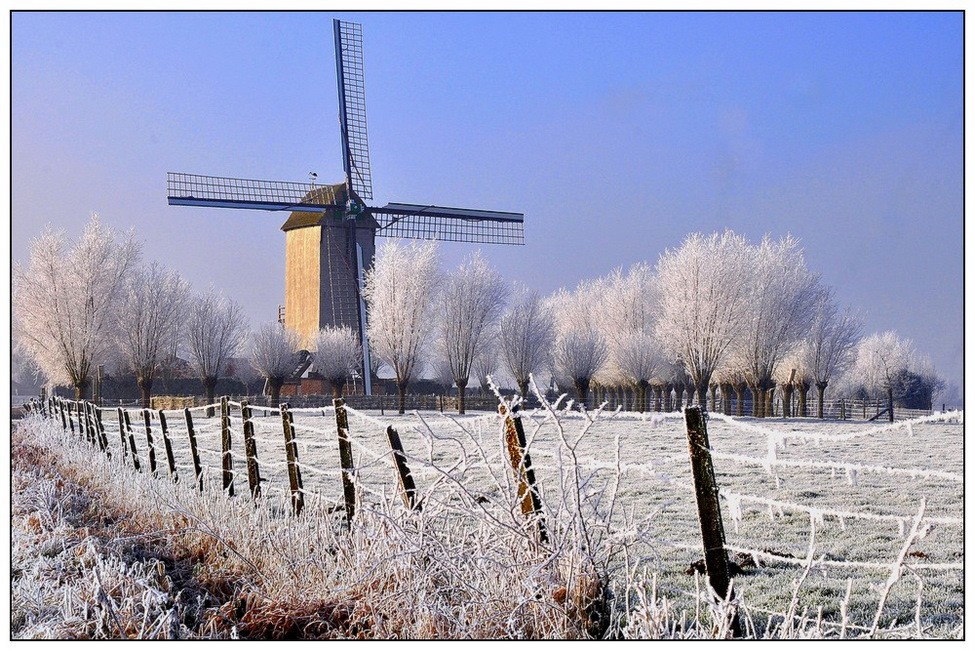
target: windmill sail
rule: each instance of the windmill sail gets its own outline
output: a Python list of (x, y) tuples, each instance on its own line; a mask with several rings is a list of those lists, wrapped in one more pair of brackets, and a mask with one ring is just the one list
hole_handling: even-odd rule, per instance
[(343, 153), (343, 163), (349, 185), (360, 199), (373, 199), (366, 121), (362, 39), (362, 28), (360, 24), (341, 21), (336, 19), (333, 23), (336, 48), (336, 67), (339, 103), (339, 115)]
[(520, 213), (454, 208), (429, 205), (390, 203), (381, 208), (371, 208), (367, 212), (374, 217), (379, 225), (377, 236), (394, 237), (477, 243), (524, 244), (524, 215)]
[(170, 205), (179, 205), (268, 210), (296, 210), (319, 213), (344, 207), (344, 186), (315, 185), (305, 182), (277, 181), (220, 177), (170, 172), (167, 176), (167, 200)]

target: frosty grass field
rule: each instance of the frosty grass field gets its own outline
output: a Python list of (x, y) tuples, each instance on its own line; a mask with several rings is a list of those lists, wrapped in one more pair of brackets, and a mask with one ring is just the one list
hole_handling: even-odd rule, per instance
[[(846, 421), (729, 419), (713, 413), (708, 428), (730, 557), (742, 552), (758, 562), (735, 579), (736, 593), (754, 617), (773, 617), (789, 610), (837, 628), (842, 618), (841, 603), (846, 602), (847, 634), (861, 633), (872, 626), (885, 583), (924, 500), (921, 534), (903, 557), (907, 568), (888, 595), (879, 628), (904, 626), (909, 637), (958, 637), (963, 620), (962, 457), (963, 418), (957, 413), (933, 422), (893, 424)], [(603, 512), (612, 507), (612, 535), (629, 539), (627, 558), (610, 558), (610, 575), (638, 571), (656, 577), (656, 591), (676, 609), (693, 611), (703, 582), (687, 569), (702, 553), (682, 415), (600, 414), (582, 435), (589, 420), (574, 412), (561, 415), (564, 433), (570, 445), (581, 435), (575, 453), (587, 492)], [(499, 418), (490, 412), (460, 416), (436, 413), (396, 415), (348, 410), (361, 500), (397, 499), (383, 424), (392, 424), (400, 435), (421, 495), (444, 478), (444, 470), (484, 501), (510, 502), (511, 473), (503, 453)], [(308, 498), (337, 503), (342, 499), (333, 409), (294, 411), (300, 465)], [(564, 503), (557, 459), (572, 461), (553, 418), (542, 411), (527, 411), (525, 422), (529, 448), (549, 523), (558, 520), (558, 506)], [(254, 408), (255, 433), (266, 494), (287, 493), (288, 485), (280, 415)], [(201, 457), (211, 482), (219, 482), (219, 415), (209, 419), (193, 410)], [(179, 474), (192, 474), (187, 438), (179, 412), (171, 412), (169, 423)], [(246, 466), (242, 454), (234, 454), (237, 493), (246, 493)], [(119, 446), (119, 435), (111, 412), (104, 413), (110, 445)], [(145, 464), (145, 437), (140, 418), (133, 421), (135, 440)], [(239, 411), (232, 419), (235, 451), (242, 448)], [(154, 421), (157, 464), (165, 469), (165, 453)]]

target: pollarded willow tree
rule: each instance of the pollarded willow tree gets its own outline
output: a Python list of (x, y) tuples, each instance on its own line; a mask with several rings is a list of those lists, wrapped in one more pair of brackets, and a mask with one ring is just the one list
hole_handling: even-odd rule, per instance
[(266, 379), (270, 400), (270, 405), (275, 407), (279, 405), (282, 386), (289, 375), (295, 371), (301, 342), (300, 337), (296, 332), (287, 328), (282, 323), (264, 323), (252, 337), (252, 350), (250, 360), (251, 366)]
[(458, 411), (465, 414), (465, 396), (473, 362), (484, 347), (490, 334), (490, 326), (496, 323), (504, 304), (504, 286), (501, 274), (488, 265), (478, 251), (472, 257), (443, 279), (438, 301), (442, 351), (458, 390)]
[(609, 361), (606, 366), (612, 370), (611, 375), (634, 387), (637, 411), (646, 411), (647, 390), (652, 380), (662, 371), (666, 360), (662, 350), (653, 332), (659, 310), (653, 269), (647, 263), (637, 263), (624, 275), (621, 270), (614, 271), (602, 285), (601, 304), (598, 313), (609, 349)]
[(862, 327), (861, 321), (850, 312), (840, 312), (831, 289), (827, 289), (820, 296), (815, 305), (810, 329), (803, 346), (802, 366), (806, 369), (818, 392), (817, 416), (822, 420), (825, 392), (832, 378), (842, 375), (854, 361)]
[(899, 337), (893, 330), (880, 333), (875, 333), (862, 339), (857, 346), (856, 358), (851, 371), (852, 376), (862, 382), (869, 391), (886, 393), (888, 408), (888, 420), (894, 422), (894, 409), (893, 394), (896, 380), (903, 371), (910, 370), (917, 360), (913, 341)]
[(371, 270), (366, 274), (364, 294), (367, 302), (368, 324), (368, 337), (371, 351), (392, 369), (395, 375), (399, 398), (399, 414), (405, 413), (405, 397), (407, 386), (422, 360), (431, 332), (430, 324), (434, 315), (435, 293), (439, 283), (436, 242), (431, 241), (406, 244), (390, 240), (383, 245)]
[[(215, 389), (220, 374), (225, 370), (228, 360), (239, 352), (245, 341), (247, 334), (247, 323), (242, 311), (237, 303), (224, 297), (211, 288), (208, 292), (191, 300), (186, 327), (187, 345), (190, 355), (192, 365), (204, 387), (207, 403), (212, 404), (215, 399)], [(212, 407), (208, 412), (208, 416), (212, 416)]]
[(358, 335), (352, 328), (345, 326), (329, 326), (320, 330), (314, 341), (314, 362), (315, 370), (327, 380), (332, 388), (333, 398), (341, 398), (348, 378), (359, 369), (362, 362), (362, 350)]
[(818, 297), (822, 290), (818, 276), (809, 271), (805, 263), (803, 251), (794, 237), (787, 236), (776, 242), (766, 236), (759, 245), (751, 250), (751, 261), (746, 277), (748, 296), (739, 317), (746, 325), (736, 346), (740, 348), (739, 358), (757, 399), (753, 402), (753, 415), (759, 417), (769, 415), (771, 393), (774, 388), (777, 366), (785, 356), (795, 350), (808, 330)]
[(709, 236), (695, 234), (689, 235), (678, 249), (665, 251), (659, 258), (656, 269), (661, 311), (654, 332), (670, 356), (684, 365), (697, 391), (699, 404), (703, 404), (712, 376), (725, 359), (731, 346), (739, 337), (745, 325), (742, 315), (748, 298), (748, 275), (752, 257), (749, 246), (743, 237), (730, 231)]
[(600, 328), (598, 310), (601, 305), (600, 296), (600, 283), (582, 282), (573, 293), (560, 288), (548, 301), (555, 322), (555, 337), (552, 356), (552, 368), (557, 380), (574, 386), (578, 402), (584, 405), (588, 402), (591, 382), (603, 369), (609, 359), (609, 350)]
[(550, 364), (553, 343), (555, 336), (555, 326), (551, 311), (536, 292), (520, 289), (515, 291), (515, 297), (500, 320), (499, 329), (501, 354), (506, 368), (514, 379), (523, 398), (528, 398), (530, 376), (540, 371)]
[(48, 228), (31, 244), (28, 264), (14, 266), (12, 300), (18, 347), (38, 365), (50, 383), (74, 386), (76, 399), (88, 399), (93, 369), (116, 345), (118, 329), (118, 302), (126, 278), (138, 262), (140, 247), (131, 231), (124, 235), (102, 225), (97, 215), (92, 215), (79, 240), (69, 248), (63, 233)]
[(119, 348), (128, 366), (134, 373), (141, 393), (142, 407), (150, 407), (152, 389), (155, 377), (161, 365), (167, 362), (168, 350), (183, 320), (190, 289), (188, 282), (176, 271), (164, 267), (153, 261), (149, 266), (136, 270), (125, 284), (120, 303), (120, 312), (123, 316), (119, 330)]

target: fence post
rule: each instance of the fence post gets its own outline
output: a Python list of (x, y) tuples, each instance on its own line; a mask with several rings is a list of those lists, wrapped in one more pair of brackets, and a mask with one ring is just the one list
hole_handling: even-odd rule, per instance
[(220, 398), (221, 422), (221, 442), (222, 474), (223, 488), (230, 496), (234, 496), (234, 476), (233, 467), (231, 430), (230, 427), (230, 408), (228, 399), (225, 395)]
[(193, 422), (190, 410), (187, 406), (183, 411), (190, 447), (195, 476), (197, 480), (199, 491), (203, 493), (203, 473), (198, 451)]
[(151, 432), (150, 419), (150, 413), (148, 409), (142, 409), (147, 443), (149, 468), (152, 476), (157, 476), (157, 468), (154, 447), (154, 443)]
[(294, 515), (299, 515), (303, 508), (303, 494), (300, 470), (298, 466), (297, 449), (291, 415), (286, 402), (280, 405), (288, 468), (289, 480), (292, 497), (292, 504)]
[(62, 425), (62, 429), (66, 431), (68, 430), (68, 421), (66, 413), (65, 403), (63, 399), (59, 399), (58, 408), (59, 413), (61, 418)]
[[(730, 578), (727, 556), (724, 546), (725, 540), (718, 496), (718, 490), (715, 480), (705, 419), (699, 406), (685, 409), (685, 417), (690, 459), (704, 549), (705, 565), (711, 587), (721, 599), (733, 600), (733, 591), (729, 590)], [(742, 633), (737, 612), (733, 610), (731, 623), (733, 637), (741, 637)]]
[(348, 417), (344, 399), (336, 397), (333, 402), (338, 441), (344, 501), (345, 505), (346, 523), (350, 528), (356, 509), (355, 476), (349, 432)]
[(121, 445), (122, 457), (123, 459), (128, 456), (125, 427), (123, 417), (123, 411), (121, 407), (117, 407), (117, 415), (119, 427)]
[(257, 499), (260, 495), (260, 476), (256, 443), (254, 439), (254, 425), (252, 419), (252, 411), (246, 400), (242, 400), (241, 403), (242, 426), (247, 463), (248, 477), (248, 482), (252, 498)]
[(93, 405), (92, 410), (93, 419), (95, 424), (95, 429), (99, 439), (100, 446), (110, 460), (111, 458), (111, 453), (107, 437), (102, 419), (102, 415), (100, 409)]
[(124, 423), (124, 428), (128, 435), (128, 442), (133, 460), (133, 464), (136, 470), (141, 471), (141, 466), (137, 452), (134, 437), (134, 435), (130, 420), (129, 413), (119, 408), (119, 410), (123, 417)]
[(387, 436), (393, 455), (393, 464), (407, 509), (412, 510), (422, 510), (422, 506), (416, 503), (416, 488), (415, 483), (407, 463), (406, 456), (398, 432), (390, 425), (386, 429)]
[(79, 433), (82, 438), (87, 442), (93, 444), (94, 442), (88, 430), (85, 418), (87, 414), (84, 401), (79, 400), (76, 404)]
[(529, 453), (526, 449), (527, 443), (521, 419), (517, 414), (519, 407), (515, 406), (510, 414), (506, 404), (502, 402), (499, 406), (499, 413), (505, 420), (505, 440), (511, 467), (514, 473), (518, 488), (517, 494), (520, 501), (522, 513), (536, 523), (540, 542), (547, 543), (548, 539), (539, 495)]
[(166, 454), (170, 475), (174, 480), (178, 482), (178, 475), (173, 450), (170, 439), (168, 435), (168, 428), (166, 419), (162, 409), (158, 409), (158, 416)]

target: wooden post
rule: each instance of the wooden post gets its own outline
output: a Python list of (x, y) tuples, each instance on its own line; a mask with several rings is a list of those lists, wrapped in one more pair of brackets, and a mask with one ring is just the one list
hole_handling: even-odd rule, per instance
[(86, 442), (93, 444), (94, 442), (88, 429), (86, 421), (87, 413), (85, 402), (79, 400), (76, 405), (79, 429), (79, 433)]
[(148, 409), (142, 409), (147, 442), (148, 458), (150, 472), (153, 476), (157, 476), (157, 468), (154, 447), (154, 443), (151, 432), (150, 417), (150, 413)]
[(199, 491), (203, 493), (203, 473), (197, 446), (194, 427), (190, 410), (187, 406), (183, 411), (190, 447), (195, 476), (197, 480)]
[(228, 398), (224, 396), (220, 398), (221, 422), (221, 443), (222, 475), (222, 484), (223, 488), (230, 497), (234, 495), (234, 480), (230, 418), (230, 410)]
[(260, 485), (261, 480), (260, 476), (256, 443), (254, 439), (254, 425), (252, 419), (252, 411), (246, 400), (241, 400), (242, 425), (248, 474), (248, 482), (251, 494), (254, 499), (258, 498), (261, 492)]
[[(692, 407), (685, 410), (685, 418), (691, 466), (704, 549), (705, 565), (711, 587), (720, 598), (730, 600), (734, 597), (733, 592), (729, 590), (730, 578), (727, 556), (724, 546), (725, 540), (719, 502), (704, 415), (699, 407)], [(733, 637), (741, 637), (741, 628), (737, 613), (734, 612), (731, 623)]]
[(66, 413), (65, 403), (63, 400), (59, 400), (58, 406), (59, 408), (58, 410), (61, 418), (62, 426), (63, 430), (67, 431), (68, 427), (68, 421)]
[(388, 440), (393, 454), (393, 466), (401, 489), (404, 502), (408, 510), (422, 510), (422, 505), (416, 503), (416, 488), (415, 483), (407, 463), (406, 456), (398, 433), (392, 426), (388, 426), (386, 431)]
[(340, 459), (342, 484), (345, 507), (346, 521), (347, 525), (351, 526), (356, 508), (355, 479), (355, 470), (353, 466), (351, 443), (349, 436), (348, 416), (344, 399), (336, 397), (333, 401)]
[(128, 456), (127, 446), (123, 416), (123, 411), (120, 406), (117, 410), (117, 415), (119, 427), (122, 456), (123, 459)]
[(111, 458), (111, 452), (104, 426), (101, 412), (98, 407), (92, 406), (93, 419), (95, 423), (95, 427), (101, 448), (106, 454), (109, 459)]
[(539, 495), (529, 453), (526, 449), (527, 443), (521, 419), (516, 415), (520, 407), (514, 406), (513, 413), (509, 413), (506, 405), (502, 402), (499, 406), (499, 412), (505, 419), (505, 441), (511, 467), (514, 473), (518, 488), (517, 494), (521, 504), (522, 513), (535, 522), (538, 530), (539, 540), (543, 543), (548, 542), (547, 534)]
[(135, 469), (141, 471), (141, 467), (135, 443), (133, 430), (132, 430), (129, 413), (119, 408), (119, 410), (123, 417), (124, 423), (124, 428), (128, 435), (128, 441)]
[(178, 475), (173, 450), (170, 439), (168, 435), (168, 428), (166, 419), (162, 409), (157, 411), (163, 438), (165, 451), (167, 459), (170, 475), (174, 481), (178, 481)]
[(294, 515), (299, 515), (303, 508), (303, 494), (300, 470), (298, 463), (297, 449), (292, 419), (287, 403), (282, 403), (280, 407), (284, 434), (285, 448), (288, 465), (289, 480), (292, 497), (292, 504)]

